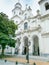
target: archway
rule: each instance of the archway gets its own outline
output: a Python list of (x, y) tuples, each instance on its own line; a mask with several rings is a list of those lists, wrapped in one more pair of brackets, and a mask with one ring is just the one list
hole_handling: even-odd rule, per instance
[(25, 36), (24, 39), (24, 46), (23, 55), (26, 55), (28, 47), (28, 37)]
[(33, 55), (38, 56), (40, 55), (39, 46), (39, 41), (38, 36), (34, 36), (33, 41)]

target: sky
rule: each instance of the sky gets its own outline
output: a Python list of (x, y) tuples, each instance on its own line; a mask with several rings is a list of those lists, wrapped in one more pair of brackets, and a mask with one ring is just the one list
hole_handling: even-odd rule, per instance
[(36, 10), (40, 9), (39, 8), (38, 2), (39, 0), (0, 0), (0, 12), (2, 12), (8, 15), (10, 19), (12, 16), (12, 9), (13, 9), (15, 4), (19, 1), (20, 1), (20, 2), (22, 5), (22, 9), (24, 9), (27, 3), (29, 7), (29, 5), (30, 5), (32, 9), (33, 14), (36, 14)]

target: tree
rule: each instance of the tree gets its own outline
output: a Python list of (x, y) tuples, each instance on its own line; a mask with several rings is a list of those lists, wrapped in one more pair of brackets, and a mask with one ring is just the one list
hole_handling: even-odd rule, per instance
[(11, 54), (12, 52), (12, 48), (15, 47), (16, 40), (10, 38), (8, 42), (8, 44), (11, 48)]
[(2, 33), (0, 33), (0, 44), (2, 47), (2, 55), (4, 55), (4, 50), (6, 46), (8, 43), (9, 38), (6, 34)]
[(13, 46), (15, 45), (15, 40), (11, 38), (14, 37), (15, 37), (15, 30), (17, 29), (17, 25), (15, 24), (13, 20), (8, 19), (8, 16), (5, 14), (1, 12), (0, 15), (0, 44), (2, 47), (2, 53), (4, 56), (4, 50), (6, 46), (6, 45)]

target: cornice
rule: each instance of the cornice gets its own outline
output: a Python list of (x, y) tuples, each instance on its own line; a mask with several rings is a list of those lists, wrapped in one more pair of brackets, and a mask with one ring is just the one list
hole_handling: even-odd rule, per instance
[(18, 15), (16, 15), (11, 18), (12, 19), (16, 17), (20, 18), (21, 19)]
[(28, 17), (28, 18), (21, 21), (20, 22), (18, 25), (19, 25), (26, 20), (35, 19), (39, 16), (37, 14), (36, 16), (30, 17)]
[(37, 26), (39, 27), (34, 27), (33, 29), (25, 30), (23, 32), (19, 32), (18, 34), (15, 35), (20, 35), (26, 33), (38, 31), (41, 27)]
[[(35, 19), (39, 17), (37, 16), (39, 16), (40, 21), (41, 20), (45, 18), (48, 18), (49, 16), (49, 14), (47, 14), (42, 16), (41, 16), (37, 15), (36, 16), (28, 17), (28, 18), (21, 21), (20, 22), (18, 25), (19, 25), (26, 20)], [(21, 19), (18, 15), (13, 16), (11, 19), (14, 19), (12, 18), (17, 17)]]
[(41, 16), (40, 19), (43, 19), (49, 17), (49, 14), (48, 14)]
[(20, 9), (21, 11), (21, 8), (20, 7), (17, 7), (13, 8), (12, 12), (16, 9)]
[(27, 19), (29, 18), (25, 19), (19, 22), (21, 23), (17, 24), (19, 25), (23, 22), (27, 20), (28, 21), (30, 19)]
[(49, 34), (49, 32), (45, 32), (40, 35), (44, 36), (48, 36)]

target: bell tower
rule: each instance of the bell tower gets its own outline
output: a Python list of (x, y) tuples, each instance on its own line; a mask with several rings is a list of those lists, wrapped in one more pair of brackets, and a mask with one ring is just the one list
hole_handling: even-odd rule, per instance
[(13, 11), (12, 9), (13, 16), (18, 15), (18, 17), (20, 13), (21, 15), (22, 9), (21, 11), (22, 7), (22, 4), (21, 6), (20, 0), (18, 0), (18, 1), (15, 5)]
[(40, 0), (39, 2), (41, 15), (45, 15), (49, 14), (49, 0)]

